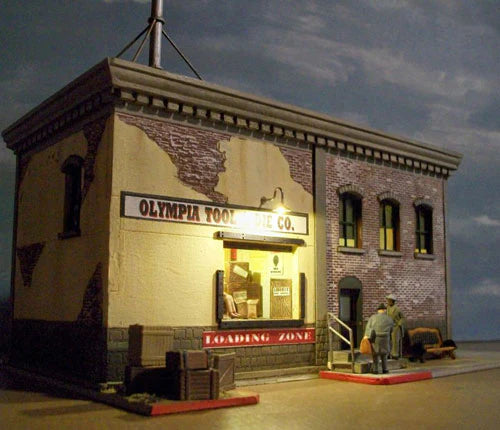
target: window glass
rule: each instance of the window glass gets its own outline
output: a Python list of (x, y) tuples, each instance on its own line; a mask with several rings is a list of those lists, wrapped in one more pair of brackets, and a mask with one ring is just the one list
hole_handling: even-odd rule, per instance
[(360, 245), (361, 211), (361, 200), (355, 196), (346, 193), (340, 196), (339, 207), (339, 245), (343, 247), (359, 247)]
[(398, 250), (398, 240), (399, 210), (398, 205), (387, 201), (382, 201), (380, 207), (380, 249), (387, 250)]
[(297, 257), (291, 248), (277, 246), (234, 244), (225, 243), (224, 248), (225, 271), (224, 282), (224, 294), (225, 310), (223, 318), (236, 320), (255, 319), (300, 319), (300, 283)]
[(418, 206), (416, 209), (416, 247), (415, 252), (423, 254), (432, 254), (432, 209), (425, 206)]

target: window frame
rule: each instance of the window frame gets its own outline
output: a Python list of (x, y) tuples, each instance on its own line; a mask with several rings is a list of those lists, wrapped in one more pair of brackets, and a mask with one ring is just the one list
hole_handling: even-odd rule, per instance
[[(424, 204), (419, 204), (415, 206), (415, 255), (433, 255), (434, 252), (433, 247), (433, 210), (432, 206)], [(422, 218), (424, 222), (424, 225), (422, 229), (421, 222)], [(422, 237), (424, 242), (422, 245)], [(425, 252), (421, 251), (425, 250)]]
[[(384, 233), (384, 243), (382, 244), (379, 237), (379, 247), (380, 251), (391, 252), (400, 252), (400, 207), (399, 202), (395, 201), (392, 199), (384, 199), (380, 201), (379, 211), (380, 217), (379, 234), (381, 228)], [(388, 249), (387, 244), (388, 228), (393, 228), (393, 249)], [(386, 214), (386, 207), (389, 206), (392, 208), (391, 221), (392, 227), (388, 227), (387, 223)]]
[[(305, 273), (299, 270), (298, 274), (299, 278), (299, 298), (300, 302), (299, 313), (299, 318), (291, 319), (272, 319), (268, 318), (250, 319), (224, 319), (224, 284), (225, 270), (217, 270), (215, 273), (216, 295), (216, 318), (219, 329), (241, 329), (260, 328), (301, 327), (304, 325), (306, 305), (306, 284), (307, 282)], [(258, 239), (243, 240), (224, 240), (223, 247), (249, 248), (252, 249), (262, 248), (265, 250), (280, 250), (283, 252), (296, 252), (296, 246), (305, 246), (305, 242), (298, 245), (297, 241), (291, 239), (266, 236), (267, 241), (260, 240), (255, 236)]]
[[(349, 192), (344, 192), (339, 195), (339, 241), (338, 239), (339, 248), (346, 249), (362, 249), (362, 196)], [(348, 227), (352, 228), (354, 242), (354, 246), (348, 246)], [(346, 220), (347, 216), (347, 207), (346, 202), (350, 201), (352, 205), (352, 220)], [(342, 239), (344, 243), (340, 243)]]

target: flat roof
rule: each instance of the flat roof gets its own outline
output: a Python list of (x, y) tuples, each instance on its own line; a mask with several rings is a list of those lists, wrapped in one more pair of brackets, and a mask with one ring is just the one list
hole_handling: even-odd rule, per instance
[(350, 152), (358, 156), (378, 159), (421, 170), (447, 175), (458, 168), (463, 155), (414, 140), (358, 125), (310, 110), (177, 74), (116, 58), (107, 58), (80, 76), (5, 129), (2, 134), (9, 148), (18, 153), (24, 153), (44, 144), (44, 140), (58, 133), (71, 122), (84, 120), (100, 113), (131, 111), (135, 114), (162, 117), (173, 113), (200, 121), (207, 121), (234, 131), (244, 129), (248, 133), (267, 135), (278, 140), (294, 141), (313, 146), (322, 146), (336, 150)]

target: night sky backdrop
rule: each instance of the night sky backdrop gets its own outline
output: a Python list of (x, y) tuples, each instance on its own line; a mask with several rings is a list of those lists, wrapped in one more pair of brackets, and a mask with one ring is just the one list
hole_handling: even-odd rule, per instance
[[(500, 198), (500, 1), (494, 0), (338, 0), (287, 1), (283, 0), (164, 0), (166, 30), (193, 63), (205, 80), (328, 114), (346, 120), (462, 153), (464, 158), (459, 170), (449, 180), (449, 226), (453, 299), (453, 337), (458, 340), (500, 339)], [(113, 57), (146, 26), (150, 11), (150, 0), (3, 0), (0, 12), (0, 130), (4, 128), (105, 57)], [(0, 148), (0, 299), (5, 301), (9, 293), (15, 159), (2, 140)], [(162, 66), (168, 71), (194, 76), (164, 39)], [(131, 59), (132, 51), (122, 58)]]

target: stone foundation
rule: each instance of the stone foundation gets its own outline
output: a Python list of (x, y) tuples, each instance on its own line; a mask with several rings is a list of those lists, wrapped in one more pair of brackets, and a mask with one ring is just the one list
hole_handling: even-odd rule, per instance
[[(317, 349), (315, 344), (276, 345), (264, 346), (229, 348), (208, 349), (215, 353), (235, 353), (235, 373), (295, 367), (310, 366), (326, 363), (327, 345), (326, 328), (323, 327), (321, 334), (315, 337), (321, 341), (321, 347)], [(128, 328), (109, 328), (107, 332), (107, 364), (106, 373), (108, 381), (123, 381), (125, 376), (125, 368), (128, 363)], [(204, 331), (216, 330), (216, 327), (172, 327), (174, 335), (173, 349), (202, 349), (202, 336)]]

